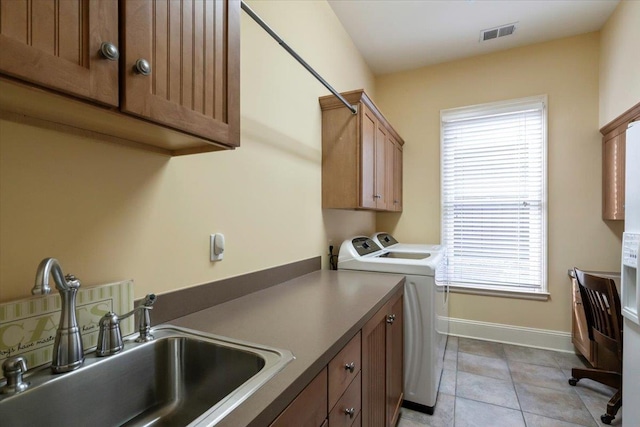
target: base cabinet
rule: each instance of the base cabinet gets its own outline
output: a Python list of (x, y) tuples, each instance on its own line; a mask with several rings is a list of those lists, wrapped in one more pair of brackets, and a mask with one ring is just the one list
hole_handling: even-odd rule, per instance
[(402, 289), (362, 328), (362, 423), (366, 426), (394, 426), (397, 422), (403, 397), (403, 294)]
[(403, 288), (400, 288), (392, 297), (341, 350), (278, 417), (270, 426), (274, 427), (325, 427), (396, 426), (403, 397)]
[(282, 413), (278, 417), (271, 425), (274, 427), (287, 427), (291, 426), (312, 427), (317, 427), (323, 425), (327, 417), (327, 368), (324, 368)]

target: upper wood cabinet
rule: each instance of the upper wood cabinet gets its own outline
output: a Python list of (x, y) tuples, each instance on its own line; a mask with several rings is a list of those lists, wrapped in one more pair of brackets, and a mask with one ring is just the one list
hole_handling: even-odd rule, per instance
[(602, 215), (603, 219), (612, 220), (620, 220), (624, 219), (625, 182), (625, 135), (626, 126), (616, 135), (608, 139), (603, 139), (602, 156), (603, 160), (602, 167), (602, 173), (603, 177), (602, 188), (603, 193), (602, 202)]
[[(0, 98), (3, 118), (32, 117), (30, 124), (49, 126), (53, 123), (61, 126), (57, 130), (89, 130), (99, 139), (105, 135), (145, 148), (148, 144), (156, 151), (174, 155), (211, 151), (239, 146), (240, 100), (240, 0), (183, 0), (179, 1), (129, 0), (119, 2), (115, 0), (0, 0), (0, 73), (18, 80), (2, 81), (11, 93)], [(88, 101), (80, 110), (55, 93), (61, 93)], [(50, 91), (39, 91), (18, 81), (28, 82)], [(110, 51), (102, 48), (103, 43), (109, 43), (114, 56), (108, 59)], [(96, 108), (99, 104), (112, 109)], [(154, 129), (152, 123), (162, 126)]]
[(402, 167), (402, 146), (404, 142), (363, 90), (342, 93), (343, 97), (358, 108), (357, 114), (353, 114), (338, 100), (332, 96), (321, 97), (323, 156), (322, 160), (323, 208), (364, 209), (383, 211), (402, 211), (402, 173), (397, 170)]
[(392, 156), (388, 161), (388, 163), (392, 164), (389, 174), (388, 172), (390, 193), (393, 196), (391, 201), (392, 207), (390, 210), (397, 211), (402, 211), (402, 190), (403, 168), (403, 146), (391, 137), (390, 139), (391, 143), (389, 145), (392, 150)]
[(625, 194), (625, 161), (626, 131), (629, 123), (635, 121), (640, 120), (640, 102), (633, 107), (605, 126), (600, 131), (603, 136), (602, 141), (602, 218), (605, 220), (624, 220), (625, 216), (624, 212)]
[(61, 92), (113, 106), (118, 106), (118, 61), (111, 61), (99, 54), (102, 42), (118, 45), (118, 4), (114, 1), (103, 1), (69, 0), (61, 1), (1, 0), (0, 5), (0, 72), (33, 83), (57, 90)]
[(152, 121), (233, 146), (239, 146), (239, 108), (237, 96), (229, 96), (239, 92), (239, 59), (237, 54), (239, 38), (232, 32), (238, 29), (227, 25), (229, 15), (235, 22), (238, 11), (233, 2), (192, 0), (172, 1), (127, 0), (121, 3), (122, 28), (124, 59), (122, 111), (143, 117)]

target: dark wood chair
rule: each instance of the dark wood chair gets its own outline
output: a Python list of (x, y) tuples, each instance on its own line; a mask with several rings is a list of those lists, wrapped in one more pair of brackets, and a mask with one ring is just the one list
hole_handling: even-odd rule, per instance
[(599, 369), (579, 368), (572, 368), (572, 378), (568, 380), (570, 385), (575, 386), (580, 379), (587, 378), (617, 389), (617, 391), (609, 401), (607, 405), (606, 413), (601, 416), (602, 422), (609, 425), (622, 405), (622, 352), (623, 348), (621, 304), (613, 279), (599, 277), (588, 274), (574, 267), (575, 276), (578, 282), (586, 317), (589, 338), (615, 354), (619, 363), (615, 371), (608, 371)]

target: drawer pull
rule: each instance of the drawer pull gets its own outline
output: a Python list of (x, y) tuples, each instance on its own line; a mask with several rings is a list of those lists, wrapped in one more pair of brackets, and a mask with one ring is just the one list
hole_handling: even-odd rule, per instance
[(350, 362), (352, 363), (345, 364), (345, 370), (347, 370), (351, 373), (353, 373), (355, 369), (355, 362)]
[(355, 410), (352, 406), (352, 408), (345, 409), (345, 415), (349, 415), (350, 418), (353, 418), (355, 414)]
[(387, 318), (386, 322), (389, 324), (393, 324), (395, 320), (396, 316), (395, 314), (390, 314), (392, 315), (388, 315)]

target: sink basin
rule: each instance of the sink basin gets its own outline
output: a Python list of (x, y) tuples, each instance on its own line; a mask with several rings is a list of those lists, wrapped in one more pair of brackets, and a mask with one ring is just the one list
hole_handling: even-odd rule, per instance
[(27, 391), (11, 396), (0, 395), (0, 420), (6, 426), (121, 426), (211, 426), (217, 423), (294, 358), (289, 351), (270, 348), (171, 326), (165, 326), (152, 329), (155, 341), (139, 344), (131, 340), (125, 341), (125, 350), (113, 356), (99, 358), (93, 353), (87, 354), (83, 367), (67, 374), (53, 375), (47, 366), (25, 376), (25, 380), (31, 383)]

